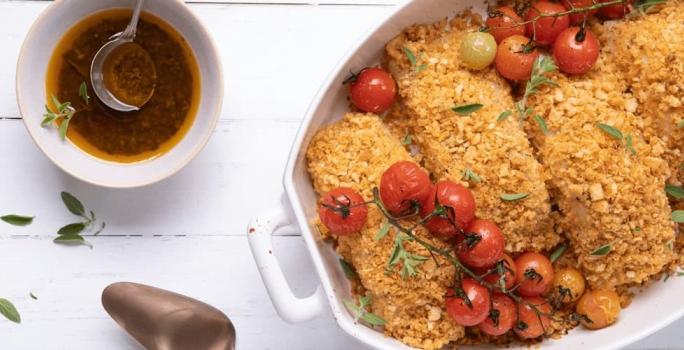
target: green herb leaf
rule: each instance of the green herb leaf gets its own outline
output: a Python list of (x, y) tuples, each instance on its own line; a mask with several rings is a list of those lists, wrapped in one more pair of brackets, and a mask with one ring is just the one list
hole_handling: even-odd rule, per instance
[(547, 135), (549, 134), (549, 130), (547, 126), (546, 121), (538, 114), (536, 114), (533, 118), (538, 124), (543, 134)]
[(633, 228), (632, 231), (635, 232), (639, 232), (643, 229), (641, 227), (637, 226)]
[(672, 212), (671, 217), (674, 222), (679, 223), (684, 223), (684, 210), (676, 210)]
[(680, 186), (678, 186), (670, 184), (666, 184), (665, 190), (667, 194), (677, 199), (684, 199), (684, 189)]
[(409, 61), (414, 72), (420, 72), (426, 69), (427, 68), (427, 64), (425, 64), (417, 65), (417, 58), (415, 54), (408, 48), (406, 47), (402, 47), (402, 50), (406, 56)]
[(55, 95), (51, 95), (52, 102), (54, 106), (54, 108), (56, 108), (58, 112), (62, 112), (60, 111), (64, 108), (62, 104), (57, 98)]
[(66, 137), (69, 125), (70, 119), (64, 118), (60, 124), (59, 127), (59, 134), (62, 141), (66, 140)]
[(623, 135), (620, 130), (610, 125), (602, 123), (596, 123), (597, 127), (599, 128), (610, 136), (617, 140), (622, 140), (623, 136)]
[(34, 218), (34, 217), (25, 216), (17, 215), (6, 215), (1, 217), (0, 218), (1, 220), (9, 224), (16, 226), (26, 226), (31, 224)]
[(32, 299), (37, 300), (38, 300), (37, 296), (32, 292), (29, 293), (29, 294)]
[(604, 256), (608, 254), (611, 250), (612, 248), (611, 244), (606, 244), (597, 248), (593, 251), (590, 254), (590, 255), (595, 256)]
[(403, 145), (409, 145), (413, 143), (411, 135), (408, 132), (403, 139), (402, 142)]
[(513, 194), (503, 194), (499, 197), (503, 200), (506, 201), (514, 201), (518, 200), (523, 199), (529, 196), (529, 193), (517, 193)]
[(415, 72), (418, 73), (423, 71), (429, 66), (426, 64), (422, 64), (420, 65), (415, 68)]
[(684, 276), (684, 272), (680, 271), (678, 272), (677, 273), (678, 278), (679, 277)]
[(500, 122), (506, 119), (510, 116), (512, 115), (512, 111), (508, 110), (506, 110), (499, 115), (496, 120), (498, 122)]
[(350, 299), (344, 299), (343, 302), (348, 310), (352, 313), (355, 322), (361, 319), (373, 326), (380, 326), (385, 325), (386, 321), (380, 317), (372, 313), (367, 312), (365, 308), (370, 302), (370, 297), (363, 296), (360, 301), (361, 305), (362, 306), (358, 306), (355, 302)]
[(86, 81), (82, 82), (79, 88), (79, 95), (83, 100), (86, 104), (89, 104), (90, 97), (88, 94), (88, 87)]
[(633, 142), (632, 135), (628, 133), (625, 139), (626, 141), (626, 147), (634, 157), (635, 155), (636, 157), (637, 153), (633, 146)]
[(345, 260), (341, 258), (340, 257), (339, 262), (341, 267), (347, 279), (351, 280), (355, 280), (358, 279), (358, 275), (355, 270), (354, 267)]
[(60, 235), (53, 240), (53, 242), (58, 244), (73, 245), (83, 245), (87, 246), (92, 249), (93, 247), (89, 242), (85, 240), (83, 236), (77, 235)]
[(567, 249), (567, 245), (565, 244), (561, 244), (550, 256), (550, 258), (549, 258), (552, 263), (556, 261), (564, 254)]
[(378, 241), (384, 237), (388, 234), (391, 226), (389, 222), (385, 222), (381, 227), (375, 237), (375, 241)]
[(680, 128), (684, 127), (684, 120), (679, 120), (681, 121), (677, 122), (676, 126), (678, 127), (676, 128)]
[(472, 104), (468, 104), (457, 106), (452, 107), (452, 111), (456, 113), (461, 116), (466, 116), (479, 110), (483, 107), (483, 105), (478, 103), (474, 103)]
[(53, 113), (51, 112), (44, 115), (44, 119), (41, 122), (41, 127), (46, 127), (52, 124), (57, 118), (57, 116)]
[(68, 225), (67, 225), (59, 229), (58, 234), (61, 235), (77, 235), (81, 233), (86, 227), (86, 223), (73, 223)]
[(20, 315), (15, 307), (9, 300), (0, 297), (0, 312), (4, 317), (13, 322), (17, 323), (21, 323), (21, 319)]
[(469, 181), (476, 182), (474, 183), (479, 183), (481, 182), (481, 178), (474, 172), (471, 169), (467, 168), (464, 171), (464, 177), (463, 175), (464, 180)]
[(85, 216), (85, 209), (83, 204), (76, 197), (71, 194), (67, 192), (61, 192), (61, 197), (63, 202), (68, 210), (73, 214), (79, 216)]
[(379, 316), (375, 314), (368, 312), (366, 312), (362, 317), (362, 319), (372, 326), (384, 326), (387, 322)]

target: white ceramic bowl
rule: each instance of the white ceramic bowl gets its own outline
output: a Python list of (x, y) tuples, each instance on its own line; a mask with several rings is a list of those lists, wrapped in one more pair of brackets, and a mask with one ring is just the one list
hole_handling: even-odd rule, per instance
[[(284, 185), (287, 197), (283, 204), (253, 220), (248, 229), (249, 242), (264, 283), (278, 313), (288, 322), (301, 322), (321, 314), (328, 303), (338, 325), (349, 334), (367, 345), (380, 349), (409, 349), (405, 345), (355, 322), (345, 309), (342, 300), (350, 296), (350, 287), (339, 265), (338, 257), (330, 244), (316, 241), (313, 234), (315, 228), (310, 225), (312, 219), (316, 214), (316, 196), (306, 169), (305, 156), (306, 147), (317, 130), (341, 118), (348, 109), (345, 90), (341, 83), (350, 72), (379, 62), (386, 43), (409, 24), (434, 22), (473, 6), (476, 11), (484, 13), (484, 3), (464, 0), (413, 0), (399, 7), (385, 20), (369, 32), (342, 60), (326, 81), (312, 103), (295, 140), (284, 176)], [(618, 323), (611, 327), (598, 331), (588, 331), (579, 327), (559, 340), (546, 340), (539, 347), (543, 349), (617, 349), (636, 341), (664, 327), (684, 315), (684, 303), (681, 296), (684, 292), (684, 279), (675, 277), (664, 283), (656, 283), (644, 292), (637, 295), (632, 304), (621, 313)], [(314, 294), (306, 298), (297, 298), (287, 284), (277, 260), (272, 253), (271, 234), (280, 227), (295, 223), (299, 226), (322, 284)]]
[(48, 63), (54, 48), (65, 32), (80, 20), (93, 13), (104, 9), (132, 7), (134, 0), (57, 0), (44, 11), (32, 26), (25, 40), (19, 56), (17, 70), (16, 91), (19, 108), (28, 131), (37, 145), (49, 159), (66, 172), (86, 182), (106, 187), (125, 188), (142, 186), (156, 182), (174, 174), (190, 162), (205, 146), (213, 132), (221, 110), (223, 94), (223, 81), (219, 55), (210, 35), (190, 9), (180, 0), (146, 0), (144, 10), (159, 17), (171, 25), (185, 38), (192, 50), (199, 66), (201, 87), (200, 105), (193, 124), (183, 139), (171, 150), (158, 158), (133, 164), (120, 164), (98, 160), (59, 138), (55, 128), (41, 128), (40, 123), (44, 113), (45, 95), (45, 80)]

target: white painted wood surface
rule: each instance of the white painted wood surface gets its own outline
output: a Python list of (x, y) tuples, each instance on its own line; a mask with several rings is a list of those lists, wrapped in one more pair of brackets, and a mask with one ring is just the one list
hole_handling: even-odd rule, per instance
[[(0, 224), (0, 296), (12, 299), (24, 318), (21, 326), (0, 319), (0, 349), (140, 349), (105, 313), (98, 300), (105, 285), (122, 280), (146, 283), (190, 295), (220, 308), (236, 323), (239, 349), (359, 349), (363, 348), (339, 329), (329, 315), (301, 325), (288, 325), (276, 316), (251, 258), (244, 235), (248, 219), (280, 201), (281, 190), (280, 179), (290, 145), (309, 102), (330, 69), (353, 41), (390, 11), (395, 0), (261, 0), (257, 2), (205, 0), (191, 5), (214, 35), (223, 57), (226, 86), (224, 109), (219, 126), (205, 151), (183, 171), (165, 182), (138, 190), (108, 190), (81, 183), (58, 170), (33, 146), (22, 124), (14, 97), (14, 67), (21, 42), (34, 18), (50, 3), (45, 1), (0, 1), (0, 92), (0, 215), (11, 213), (37, 215), (35, 223), (23, 229)], [(102, 237), (89, 237), (95, 248), (58, 246), (52, 243), (57, 228), (73, 219), (62, 206), (58, 193), (63, 189), (72, 192), (109, 224)], [(276, 255), (281, 259), (292, 286), (304, 296), (318, 284), (302, 240), (292, 228), (276, 236)], [(684, 335), (679, 332), (683, 320), (631, 347), (635, 349), (683, 349)], [(32, 291), (39, 300), (28, 297)]]

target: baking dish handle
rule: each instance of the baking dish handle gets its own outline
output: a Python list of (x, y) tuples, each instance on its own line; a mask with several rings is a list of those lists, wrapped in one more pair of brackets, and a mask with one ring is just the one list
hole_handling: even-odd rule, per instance
[(292, 323), (302, 322), (313, 318), (322, 313), (324, 309), (325, 296), (320, 285), (313, 294), (304, 298), (298, 298), (288, 285), (279, 263), (273, 253), (272, 233), (279, 228), (289, 224), (289, 220), (283, 208), (279, 207), (271, 210), (251, 221), (248, 227), (248, 239), (252, 253), (267, 291), (278, 314), (286, 321)]

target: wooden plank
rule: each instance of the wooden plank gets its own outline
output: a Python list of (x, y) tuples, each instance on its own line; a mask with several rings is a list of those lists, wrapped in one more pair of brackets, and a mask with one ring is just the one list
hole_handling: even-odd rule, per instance
[[(385, 6), (292, 6), (283, 5), (263, 6), (235, 4), (191, 4), (213, 36), (222, 56), (225, 81), (225, 95), (222, 119), (297, 119), (303, 116), (318, 88), (339, 59), (367, 28), (384, 17), (393, 8)], [(11, 2), (1, 1), (0, 6), (0, 23), (6, 24), (0, 34), (0, 40), (3, 44), (3, 54), (0, 59), (0, 89), (6, 93), (0, 95), (0, 117), (19, 117), (15, 94), (15, 68), (20, 46), (31, 24), (48, 3), (44, 2)]]

